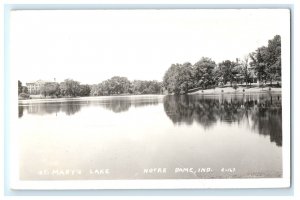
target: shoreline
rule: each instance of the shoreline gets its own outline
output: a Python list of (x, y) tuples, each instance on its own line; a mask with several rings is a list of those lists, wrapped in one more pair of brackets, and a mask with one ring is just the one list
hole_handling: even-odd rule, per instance
[(88, 101), (90, 101), (102, 99), (109, 99), (112, 97), (124, 98), (131, 97), (139, 97), (150, 98), (153, 96), (166, 96), (162, 94), (148, 94), (146, 95), (120, 95), (102, 96), (94, 96), (76, 97), (69, 97), (51, 98), (41, 98), (23, 99), (18, 99), (18, 102), (21, 103), (37, 103), (46, 102), (44, 103), (51, 102), (69, 102), (73, 101), (73, 102), (85, 100)]
[[(283, 88), (271, 88), (271, 90), (268, 89), (270, 88), (261, 88), (255, 87), (251, 88), (241, 87), (237, 88), (236, 90), (231, 87), (228, 87), (224, 88), (220, 88), (201, 90), (198, 91), (185, 94), (183, 95), (220, 95), (227, 94), (234, 95), (232, 94), (239, 95), (255, 93), (281, 93), (282, 89)], [(90, 100), (107, 99), (113, 97), (125, 98), (130, 97), (143, 97), (148, 98), (152, 96), (158, 96), (175, 95), (173, 94), (146, 94), (144, 95), (124, 95), (102, 96), (98, 96), (76, 97), (71, 97), (51, 98), (42, 98), (22, 99), (18, 99), (19, 104), (20, 103), (31, 103), (38, 102), (36, 103), (45, 102), (66, 102), (71, 101)], [(244, 89), (245, 91), (242, 90)]]
[(262, 88), (256, 87), (250, 88), (244, 87), (240, 87), (235, 90), (234, 88), (230, 87), (227, 87), (223, 88), (217, 88), (213, 89), (199, 90), (194, 92), (188, 93), (189, 95), (194, 94), (210, 95), (229, 94), (240, 94), (259, 93), (281, 93), (282, 89), (283, 88), (276, 88), (272, 87), (270, 91), (269, 88), (269, 87)]

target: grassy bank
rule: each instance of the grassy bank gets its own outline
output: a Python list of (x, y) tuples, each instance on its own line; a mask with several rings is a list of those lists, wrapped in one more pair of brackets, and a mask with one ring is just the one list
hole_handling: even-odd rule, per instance
[(216, 87), (215, 89), (211, 89), (201, 90), (189, 93), (190, 94), (234, 94), (251, 93), (256, 93), (273, 92), (281, 92), (281, 88), (271, 87), (259, 88), (261, 87), (250, 87), (252, 88), (246, 87), (241, 86), (236, 89), (235, 89), (232, 87), (226, 87), (222, 88)]

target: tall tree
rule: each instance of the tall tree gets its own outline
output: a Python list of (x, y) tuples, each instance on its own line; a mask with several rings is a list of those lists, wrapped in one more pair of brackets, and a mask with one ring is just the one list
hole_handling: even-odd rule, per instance
[(215, 73), (216, 63), (209, 58), (205, 57), (202, 57), (201, 60), (194, 64), (193, 69), (193, 73), (195, 85), (193, 86), (197, 87), (201, 87), (205, 89), (211, 86), (215, 85), (216, 82), (214, 77)]
[(180, 91), (178, 87), (177, 81), (178, 79), (180, 66), (182, 65), (178, 64), (172, 64), (165, 73), (163, 79), (163, 87), (170, 93), (174, 93), (178, 94)]
[(255, 73), (259, 81), (262, 81), (266, 83), (268, 80), (271, 84), (275, 80), (281, 80), (281, 38), (279, 35), (275, 35), (273, 39), (268, 41), (268, 47), (264, 46), (260, 47), (254, 52), (250, 54), (250, 57), (252, 61), (250, 64), (252, 66)]
[(230, 82), (231, 87), (234, 81), (236, 81), (236, 76), (238, 73), (237, 63), (233, 61), (228, 60), (222, 61), (224, 62), (219, 63), (219, 67), (218, 70), (220, 71), (220, 75), (225, 85), (228, 82)]
[(246, 84), (247, 85), (250, 83), (251, 86), (252, 77), (253, 79), (251, 69), (248, 67), (250, 67), (249, 62), (249, 55), (248, 55), (246, 56), (245, 56), (241, 64), (241, 72), (240, 72), (243, 77), (243, 80)]
[(22, 83), (19, 79), (18, 81), (18, 96), (21, 92), (22, 94)]
[(58, 83), (51, 82), (47, 82), (41, 86), (40, 89), (40, 93), (46, 97), (47, 96), (58, 96), (60, 93), (60, 87)]
[(250, 63), (254, 71), (254, 73), (259, 81), (260, 82), (266, 82), (267, 78), (267, 65), (265, 61), (265, 57), (267, 50), (267, 48), (263, 46), (257, 49), (256, 52), (250, 53), (250, 57), (252, 61)]
[(272, 81), (277, 80), (281, 80), (281, 38), (279, 35), (275, 35), (273, 39), (268, 41), (268, 45), (266, 54), (267, 74), (267, 78), (270, 82), (272, 85)]
[(60, 90), (62, 95), (65, 96), (69, 96), (74, 97), (79, 95), (80, 85), (81, 84), (77, 81), (75, 81), (71, 79), (67, 79), (65, 80), (63, 81), (65, 82), (60, 83)]
[(189, 89), (193, 87), (192, 65), (189, 63), (184, 63), (183, 65), (177, 64), (172, 64), (171, 66), (166, 72), (163, 79), (163, 85), (166, 90), (170, 93), (179, 94), (183, 94), (187, 93)]
[(78, 95), (81, 96), (89, 96), (91, 91), (91, 87), (89, 85), (85, 84), (86, 85), (81, 85), (79, 86), (79, 90)]

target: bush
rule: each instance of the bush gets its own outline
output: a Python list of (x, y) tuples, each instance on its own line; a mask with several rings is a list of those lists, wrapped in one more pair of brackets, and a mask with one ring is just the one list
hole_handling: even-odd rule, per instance
[(278, 81), (276, 84), (277, 89), (278, 88), (282, 87), (281, 86), (281, 85)]
[(259, 86), (260, 88), (264, 88), (266, 85), (264, 83), (260, 83)]
[(219, 82), (218, 87), (223, 88), (224, 87), (224, 83), (223, 82)]
[(20, 92), (19, 97), (23, 99), (27, 99), (31, 96), (29, 94), (25, 93), (21, 93)]

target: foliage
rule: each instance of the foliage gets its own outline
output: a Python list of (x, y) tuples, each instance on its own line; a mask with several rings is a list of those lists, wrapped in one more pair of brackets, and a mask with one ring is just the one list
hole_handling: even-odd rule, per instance
[(192, 76), (192, 71), (193, 69), (191, 64), (189, 63), (185, 63), (183, 64), (178, 64), (174, 65), (174, 64), (168, 69), (164, 76), (163, 81), (163, 85), (166, 90), (170, 93), (179, 94), (183, 94), (187, 93), (189, 89), (190, 89), (194, 86)]
[(279, 35), (277, 35), (271, 40), (269, 40), (267, 47), (263, 46), (258, 48), (256, 51), (251, 53), (242, 60), (236, 59), (236, 61), (224, 60), (216, 66), (215, 62), (209, 58), (203, 57), (193, 65), (189, 63), (179, 64), (172, 64), (170, 68), (166, 72), (163, 78), (163, 86), (169, 93), (180, 94), (186, 93), (190, 90), (212, 88), (216, 86), (223, 87), (229, 82), (231, 87), (235, 82), (235, 89), (240, 84), (246, 83), (246, 85), (250, 84), (258, 79), (261, 82), (266, 83), (268, 80), (272, 85), (272, 81), (281, 80), (281, 40)]
[(23, 99), (27, 99), (31, 96), (27, 93), (20, 93), (19, 96), (20, 97)]
[(211, 86), (215, 85), (216, 82), (214, 78), (216, 72), (215, 70), (216, 66), (215, 62), (211, 60), (212, 59), (206, 57), (202, 57), (201, 60), (194, 64), (193, 68), (194, 74), (193, 79), (194, 77), (194, 87), (200, 87), (204, 89), (205, 89)]
[(135, 80), (132, 82), (131, 89), (132, 93), (135, 94), (160, 94), (161, 92), (162, 83), (161, 83), (157, 81), (149, 81)]
[(250, 64), (253, 68), (255, 74), (260, 82), (262, 81), (266, 81), (267, 75), (266, 71), (266, 67), (267, 67), (265, 62), (263, 56), (264, 51), (266, 51), (266, 47), (262, 47), (255, 50), (257, 51), (250, 54), (250, 59), (251, 57), (252, 61)]
[(130, 81), (125, 77), (124, 77), (115, 76), (110, 79), (104, 81), (99, 84), (98, 85), (96, 91), (97, 91), (97, 95), (109, 95), (124, 94), (128, 94), (130, 90)]
[(86, 85), (81, 85), (79, 86), (79, 90), (78, 95), (81, 96), (89, 96), (91, 91), (91, 89), (89, 85), (85, 84)]
[[(273, 81), (277, 81), (278, 88), (280, 87), (279, 82), (281, 79), (281, 38), (277, 34), (274, 38), (268, 41), (268, 46), (263, 46), (258, 48), (247, 56), (241, 62), (238, 58), (236, 61), (224, 60), (217, 65), (211, 58), (203, 57), (193, 65), (188, 62), (181, 64), (172, 64), (165, 73), (163, 78), (163, 82), (151, 81), (135, 80), (131, 82), (125, 77), (115, 76), (98, 84), (92, 85), (82, 85), (77, 81), (71, 79), (67, 79), (63, 82), (59, 84), (51, 82), (46, 83), (40, 87), (40, 92), (45, 96), (65, 96), (65, 97), (110, 95), (133, 94), (161, 94), (163, 90), (173, 94), (185, 94), (191, 91), (196, 91), (200, 89), (215, 88), (216, 86), (223, 87), (228, 83), (237, 90), (238, 84), (246, 83), (246, 85), (250, 84), (258, 78), (260, 87), (264, 87), (268, 80), (272, 84)], [(18, 94), (23, 93), (28, 93), (28, 88), (22, 85), (21, 81), (18, 81)]]
[(57, 83), (52, 82), (48, 82), (44, 84), (40, 87), (40, 92), (43, 96), (47, 97), (45, 96), (58, 96), (60, 93), (60, 85)]
[(22, 86), (22, 93), (24, 93), (28, 94), (29, 92), (27, 87), (26, 86)]
[(281, 37), (277, 34), (273, 39), (268, 41), (268, 46), (259, 47), (256, 51), (250, 54), (250, 57), (252, 61), (250, 64), (253, 67), (254, 71), (257, 76), (259, 80), (266, 83), (268, 80), (272, 84), (273, 81), (277, 80), (281, 80)]
[(247, 83), (245, 84), (248, 85), (250, 83), (251, 84), (253, 78), (253, 74), (251, 73), (251, 69), (248, 67), (250, 67), (249, 62), (249, 56), (245, 56), (247, 57), (244, 57), (244, 59), (241, 64), (242, 68), (241, 66), (241, 70), (240, 72), (243, 77), (243, 82)]
[[(22, 86), (22, 83), (19, 79), (18, 81), (18, 94), (21, 98), (29, 98), (29, 93), (28, 95), (29, 92), (27, 87), (26, 86)], [(22, 93), (22, 97), (21, 96)]]
[(60, 87), (59, 85), (61, 95), (63, 96), (67, 96), (74, 97), (79, 96), (80, 86), (80, 85), (78, 81), (75, 81), (71, 79), (66, 79), (64, 82), (60, 83)]
[(22, 83), (19, 79), (18, 81), (18, 96), (21, 92), (22, 94)]
[(237, 63), (233, 61), (228, 60), (222, 61), (224, 62), (219, 63), (219, 67), (218, 72), (219, 75), (222, 79), (222, 81), (225, 85), (228, 82), (230, 82), (231, 87), (234, 81), (237, 81), (237, 74), (239, 74), (239, 69)]

